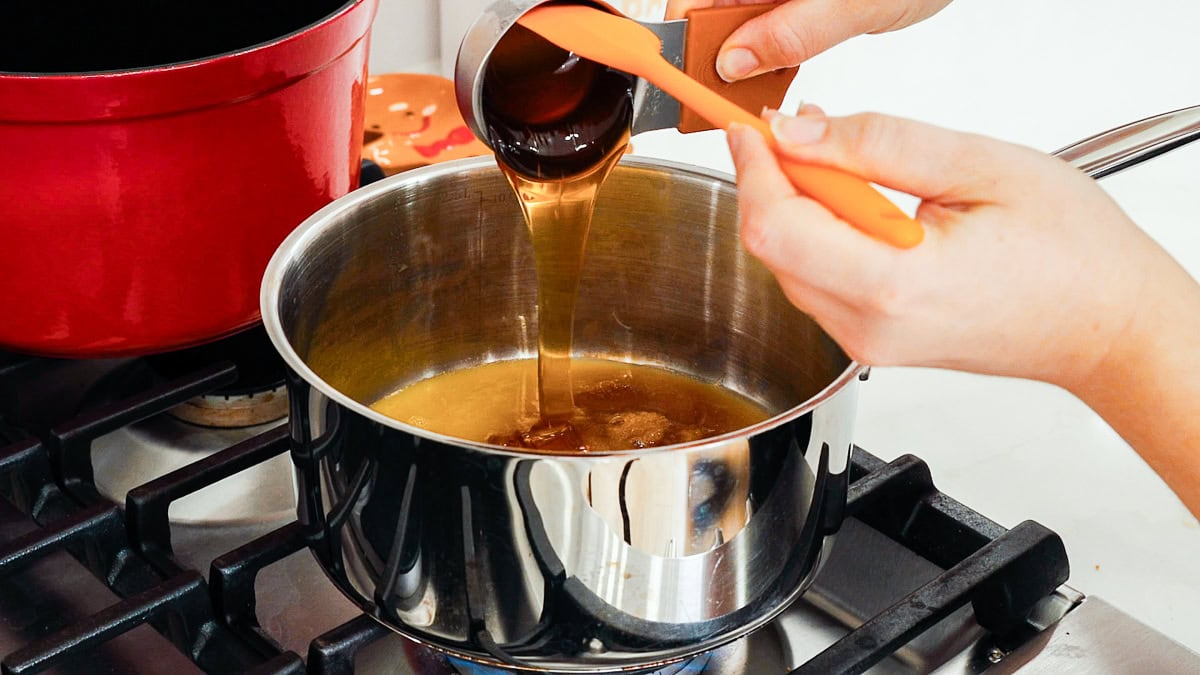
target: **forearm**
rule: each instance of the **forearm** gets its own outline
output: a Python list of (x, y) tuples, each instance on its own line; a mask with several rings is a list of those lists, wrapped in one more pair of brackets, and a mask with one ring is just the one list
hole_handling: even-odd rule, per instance
[(1164, 480), (1196, 517), (1200, 519), (1200, 286), (1172, 261), (1156, 268), (1141, 295), (1143, 302), (1125, 334), (1087, 380), (1068, 387), (1111, 425)]

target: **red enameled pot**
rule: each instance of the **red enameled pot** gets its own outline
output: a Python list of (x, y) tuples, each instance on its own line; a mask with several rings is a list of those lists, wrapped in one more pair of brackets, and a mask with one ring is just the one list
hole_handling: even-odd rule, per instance
[(264, 267), (281, 240), (312, 212), (355, 187), (358, 178), (369, 29), (379, 0), (212, 0), (201, 3), (70, 0), (53, 3), (4, 3), (0, 8), (0, 348), (50, 356), (93, 357), (141, 354), (195, 345), (234, 333), (259, 321), (258, 292)]

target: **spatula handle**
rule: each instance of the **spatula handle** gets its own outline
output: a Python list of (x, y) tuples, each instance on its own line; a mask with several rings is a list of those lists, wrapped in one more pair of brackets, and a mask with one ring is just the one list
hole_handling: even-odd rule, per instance
[[(912, 248), (923, 240), (924, 230), (918, 222), (908, 216), (864, 179), (834, 168), (800, 163), (780, 156), (781, 167), (796, 188), (825, 206), (838, 216), (865, 233), (899, 248)], [(733, 123), (745, 124), (758, 130), (773, 148), (778, 147), (767, 123), (739, 107), (686, 75), (664, 60), (654, 66), (654, 77), (647, 77), (661, 88), (682, 101), (717, 127), (727, 129)]]
[(924, 229), (919, 223), (907, 215), (866, 181), (856, 176), (834, 168), (805, 164), (780, 157), (781, 167), (793, 185), (806, 194), (827, 207), (841, 218), (869, 235), (896, 247), (904, 249), (915, 247), (924, 239)]

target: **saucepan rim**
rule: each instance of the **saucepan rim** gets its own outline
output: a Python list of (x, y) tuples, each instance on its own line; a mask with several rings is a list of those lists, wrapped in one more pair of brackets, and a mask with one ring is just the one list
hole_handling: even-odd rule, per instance
[[(601, 457), (639, 457), (665, 452), (686, 451), (748, 438), (806, 415), (831, 398), (866, 371), (867, 367), (851, 359), (841, 374), (804, 402), (753, 425), (727, 433), (694, 441), (642, 449), (599, 451), (575, 454), (529, 449), (518, 449), (441, 434), (408, 424), (378, 412), (345, 394), (316, 374), (293, 348), (283, 329), (279, 308), (279, 299), (285, 274), (318, 237), (338, 221), (342, 214), (392, 191), (394, 186), (417, 180), (430, 180), (445, 175), (491, 167), (499, 173), (490, 155), (449, 161), (400, 173), (354, 191), (328, 204), (301, 223), (277, 248), (266, 268), (260, 292), (260, 308), (266, 332), (289, 368), (322, 394), (346, 408), (375, 422), (431, 441), (487, 453), (519, 457), (542, 456), (565, 460), (586, 460)], [(620, 160), (620, 166), (656, 170), (666, 169), (673, 173), (689, 175), (734, 184), (734, 177), (728, 173), (669, 160), (628, 156)]]

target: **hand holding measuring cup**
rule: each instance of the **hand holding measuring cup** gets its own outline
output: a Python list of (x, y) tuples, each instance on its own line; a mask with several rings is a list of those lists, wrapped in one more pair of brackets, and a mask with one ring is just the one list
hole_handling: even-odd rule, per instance
[[(740, 80), (773, 70), (794, 66), (847, 39), (863, 33), (882, 33), (906, 27), (930, 17), (949, 4), (949, 0), (910, 0), (899, 2), (880, 2), (876, 0), (792, 0), (783, 2), (769, 12), (746, 22), (727, 39), (719, 51), (716, 66), (721, 76), (728, 81)], [(689, 10), (716, 6), (762, 4), (762, 0), (672, 0), (667, 3), (666, 19), (683, 18)]]

